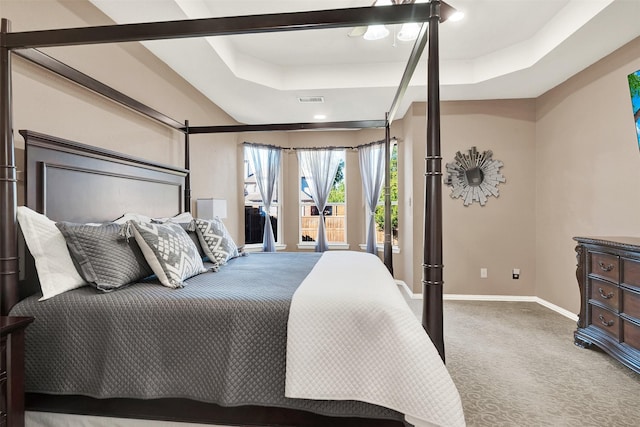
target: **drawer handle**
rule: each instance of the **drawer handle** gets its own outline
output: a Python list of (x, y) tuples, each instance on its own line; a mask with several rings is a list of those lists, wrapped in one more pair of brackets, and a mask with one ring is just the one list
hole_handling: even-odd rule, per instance
[(601, 261), (600, 260), (599, 265), (602, 271), (608, 272), (612, 270), (613, 270), (614, 266), (613, 264), (606, 265)]
[(598, 316), (603, 326), (609, 327), (613, 326), (614, 322), (614, 320), (606, 321), (603, 315), (600, 315)]
[(609, 299), (613, 297), (614, 295), (614, 293), (612, 292), (607, 293), (609, 294), (605, 294), (602, 288), (598, 288), (599, 293), (601, 297), (605, 299)]

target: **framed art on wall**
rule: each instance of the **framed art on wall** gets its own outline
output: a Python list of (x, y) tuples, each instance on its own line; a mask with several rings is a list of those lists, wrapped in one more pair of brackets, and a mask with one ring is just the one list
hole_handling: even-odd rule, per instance
[(628, 80), (632, 105), (632, 109), (634, 116), (635, 128), (639, 146), (640, 149), (640, 70), (635, 72), (628, 75)]

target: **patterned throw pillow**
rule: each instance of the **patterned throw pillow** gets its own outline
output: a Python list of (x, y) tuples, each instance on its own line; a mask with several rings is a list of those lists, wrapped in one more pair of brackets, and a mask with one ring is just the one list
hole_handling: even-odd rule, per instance
[(202, 260), (194, 243), (180, 225), (172, 223), (149, 223), (134, 221), (130, 222), (134, 237), (151, 268), (163, 285), (172, 288), (179, 288), (184, 286), (183, 281), (190, 277), (207, 271), (204, 267)]
[(66, 222), (60, 222), (56, 225), (63, 235), (72, 258), (77, 269), (83, 279), (99, 290), (107, 292), (137, 281), (153, 274), (138, 245), (134, 239), (128, 239), (120, 235), (121, 226), (114, 223), (99, 225), (77, 224)]
[(195, 219), (196, 229), (202, 247), (205, 253), (211, 262), (220, 265), (225, 264), (228, 260), (239, 256), (238, 248), (222, 222), (218, 217), (211, 220)]
[(134, 220), (140, 222), (150, 222), (163, 223), (170, 222), (179, 224), (187, 233), (198, 249), (201, 259), (206, 256), (201, 246), (196, 232), (194, 228), (191, 228), (191, 224), (194, 218), (190, 212), (183, 212), (172, 217), (154, 218), (142, 214), (132, 213), (126, 213), (114, 221), (113, 222), (120, 224), (124, 224), (130, 220)]

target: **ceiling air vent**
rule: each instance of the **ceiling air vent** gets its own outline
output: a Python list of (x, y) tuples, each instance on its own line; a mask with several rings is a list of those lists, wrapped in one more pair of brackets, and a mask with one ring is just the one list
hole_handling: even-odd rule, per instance
[(305, 104), (311, 104), (324, 103), (324, 97), (320, 96), (301, 96), (297, 98), (299, 102)]

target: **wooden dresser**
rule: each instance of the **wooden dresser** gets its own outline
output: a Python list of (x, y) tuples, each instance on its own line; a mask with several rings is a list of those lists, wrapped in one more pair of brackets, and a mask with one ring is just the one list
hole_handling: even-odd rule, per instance
[(578, 244), (576, 248), (578, 262), (576, 274), (581, 294), (581, 305), (578, 322), (578, 327), (574, 335), (575, 343), (582, 347), (597, 346), (633, 370), (640, 373), (640, 238), (628, 237), (574, 237)]
[(0, 349), (0, 426), (17, 427), (24, 427), (24, 330), (34, 319), (30, 317), (10, 317), (0, 316), (0, 330), (1, 334)]

